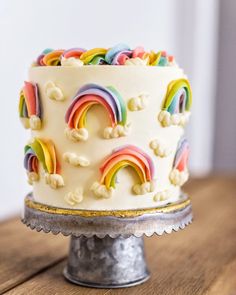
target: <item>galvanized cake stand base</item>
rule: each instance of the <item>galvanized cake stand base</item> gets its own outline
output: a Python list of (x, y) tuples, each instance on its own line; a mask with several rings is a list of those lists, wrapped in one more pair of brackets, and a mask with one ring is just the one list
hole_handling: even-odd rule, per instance
[(140, 284), (148, 280), (150, 275), (146, 263), (144, 252), (144, 248), (143, 235), (150, 236), (154, 234), (161, 235), (182, 229), (192, 221), (192, 211), (190, 201), (186, 195), (182, 195), (181, 199), (176, 203), (157, 208), (136, 210), (104, 211), (95, 211), (57, 208), (38, 203), (34, 201), (32, 194), (29, 194), (25, 199), (24, 215), (22, 221), (32, 229), (39, 231), (43, 230), (46, 233), (51, 232), (55, 234), (61, 233), (67, 236), (71, 236), (70, 248), (67, 266), (64, 271), (64, 276), (71, 282), (84, 286), (100, 288), (115, 288), (128, 287)]

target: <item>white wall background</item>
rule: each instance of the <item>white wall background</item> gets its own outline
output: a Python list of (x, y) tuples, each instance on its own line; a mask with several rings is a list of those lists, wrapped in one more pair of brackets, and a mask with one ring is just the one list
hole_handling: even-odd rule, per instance
[(236, 0), (228, 0), (226, 1), (220, 1), (220, 14), (219, 43), (218, 66), (217, 70), (218, 74), (217, 85), (216, 106), (215, 125), (215, 131), (214, 152), (214, 159), (213, 164), (216, 171), (226, 170), (230, 173), (235, 172), (236, 168), (236, 133), (235, 129), (236, 125), (236, 118), (235, 114), (236, 110), (235, 84), (236, 78), (236, 35), (235, 31), (236, 27), (236, 19), (235, 15), (236, 9)]
[(192, 121), (188, 133), (189, 138), (192, 145), (191, 170), (197, 173), (206, 173), (212, 168), (212, 136), (213, 116), (214, 112), (211, 107), (214, 97), (217, 30), (218, 12), (218, 0), (164, 0), (133, 1), (121, 0), (117, 1), (103, 0), (96, 1), (64, 0), (42, 0), (38, 1), (28, 0), (0, 0), (0, 63), (1, 109), (0, 124), (1, 128), (0, 153), (1, 157), (0, 180), (1, 194), (0, 219), (18, 212), (22, 206), (24, 195), (31, 189), (26, 183), (25, 172), (22, 165), (23, 157), (23, 148), (30, 135), (22, 127), (18, 119), (17, 107), (19, 92), (24, 80), (27, 79), (27, 68), (38, 54), (46, 47), (57, 48), (70, 48), (76, 46), (88, 48), (103, 46), (108, 47), (120, 42), (127, 43), (132, 47), (143, 44), (147, 49), (159, 50), (164, 49), (175, 55), (178, 62), (186, 71), (192, 83), (194, 94), (194, 100)]

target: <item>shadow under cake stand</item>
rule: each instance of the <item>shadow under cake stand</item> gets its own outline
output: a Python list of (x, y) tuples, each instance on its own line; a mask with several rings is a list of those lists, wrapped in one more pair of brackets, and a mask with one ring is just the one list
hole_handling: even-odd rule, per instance
[(178, 202), (161, 207), (137, 210), (103, 211), (95, 211), (57, 208), (35, 202), (32, 194), (28, 194), (25, 199), (24, 215), (22, 221), (32, 229), (39, 231), (43, 230), (46, 233), (51, 232), (55, 234), (61, 233), (66, 236), (71, 236), (70, 248), (67, 266), (64, 270), (64, 276), (70, 281), (77, 284), (90, 287), (103, 288), (115, 288), (128, 287), (140, 284), (146, 281), (150, 276), (146, 263), (144, 252), (144, 248), (143, 235), (150, 236), (154, 234), (161, 235), (182, 229), (192, 221), (192, 210), (190, 200), (187, 196), (183, 194)]

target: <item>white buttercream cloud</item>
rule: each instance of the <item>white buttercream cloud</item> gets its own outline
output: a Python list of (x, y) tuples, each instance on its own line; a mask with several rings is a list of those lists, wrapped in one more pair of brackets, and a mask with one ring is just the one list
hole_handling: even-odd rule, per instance
[(74, 142), (81, 141), (85, 141), (88, 139), (89, 133), (88, 135), (88, 130), (85, 128), (81, 128), (77, 130), (75, 129), (66, 128), (65, 131), (65, 133), (68, 139)]
[(134, 97), (130, 99), (129, 99), (128, 103), (128, 107), (130, 111), (137, 111), (145, 109), (148, 103), (148, 99), (149, 95), (143, 93), (136, 97)]
[(148, 59), (142, 59), (138, 57), (134, 58), (131, 58), (126, 60), (125, 65), (132, 66), (146, 66), (148, 63)]
[(153, 149), (154, 152), (156, 156), (163, 157), (167, 157), (171, 152), (171, 150), (165, 146), (162, 142), (157, 139), (150, 141), (150, 148)]
[(73, 57), (68, 58), (62, 57), (61, 61), (61, 65), (64, 66), (75, 67), (79, 67), (83, 66), (83, 61), (77, 58)]
[(81, 188), (77, 188), (75, 191), (67, 193), (64, 198), (64, 199), (69, 205), (74, 206), (83, 201), (83, 189)]
[(94, 193), (96, 197), (101, 198), (108, 198), (112, 197), (112, 196), (114, 189), (112, 187), (108, 188), (104, 185), (99, 183), (100, 182), (96, 182), (91, 186), (90, 190)]
[(27, 175), (28, 179), (28, 183), (31, 185), (33, 185), (33, 182), (35, 182), (39, 180), (39, 174), (35, 172), (28, 172)]
[(153, 201), (157, 202), (162, 201), (164, 201), (170, 198), (171, 196), (171, 192), (168, 190), (163, 190), (165, 191), (158, 192), (154, 195), (153, 200)]
[(114, 127), (106, 127), (103, 134), (104, 138), (108, 139), (112, 138), (116, 138), (126, 136), (129, 134), (130, 130), (130, 123), (124, 126), (119, 124)]
[(160, 112), (158, 116), (158, 119), (162, 125), (162, 126), (167, 127), (172, 125), (176, 125), (183, 126), (188, 122), (190, 116), (190, 112), (179, 113), (175, 114), (170, 114), (168, 111), (164, 110)]
[(154, 181), (150, 181), (152, 182), (147, 182), (140, 184), (135, 184), (132, 189), (133, 189), (133, 192), (138, 195), (142, 195), (148, 193), (153, 192), (155, 188), (155, 184)]
[(170, 180), (173, 185), (177, 186), (181, 186), (188, 180), (189, 176), (189, 174), (187, 170), (181, 172), (177, 169), (173, 169), (170, 174), (169, 177)]
[(64, 181), (62, 176), (58, 174), (52, 174), (46, 173), (45, 176), (45, 180), (46, 184), (50, 185), (51, 188), (56, 189), (64, 186)]
[(29, 125), (32, 130), (39, 130), (41, 127), (41, 120), (38, 116), (34, 115), (32, 115), (29, 119)]
[(44, 85), (46, 86), (44, 86), (47, 97), (53, 100), (59, 101), (63, 101), (65, 98), (61, 89), (57, 86), (56, 86), (54, 82), (50, 81), (49, 81)]
[(83, 156), (78, 156), (77, 154), (69, 152), (67, 152), (63, 154), (63, 159), (68, 163), (74, 166), (80, 166), (85, 167), (89, 165), (90, 163), (90, 161), (86, 158)]

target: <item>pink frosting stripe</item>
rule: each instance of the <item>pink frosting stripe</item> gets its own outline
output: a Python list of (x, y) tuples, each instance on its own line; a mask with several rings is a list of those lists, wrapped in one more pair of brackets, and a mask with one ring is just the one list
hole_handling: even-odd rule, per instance
[(23, 92), (25, 97), (28, 113), (29, 116), (36, 115), (37, 113), (36, 109), (37, 109), (36, 95), (35, 86), (34, 84), (29, 82), (25, 81), (25, 86), (24, 84)]
[(173, 166), (174, 168), (179, 170), (180, 171), (184, 171), (187, 167), (188, 160), (190, 148), (189, 149), (189, 145), (186, 139), (182, 139), (178, 145), (175, 157)]
[(64, 51), (64, 54), (63, 52), (62, 57), (68, 58), (73, 57), (78, 58), (82, 55), (81, 54), (85, 52), (86, 50), (82, 48), (71, 48), (71, 49)]

